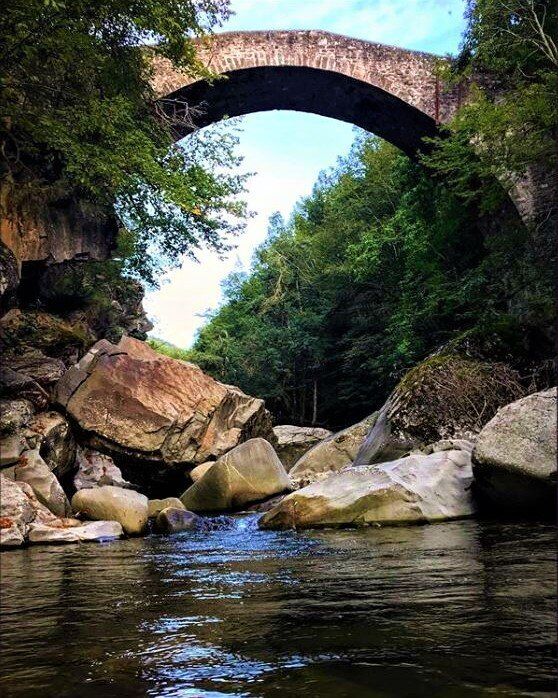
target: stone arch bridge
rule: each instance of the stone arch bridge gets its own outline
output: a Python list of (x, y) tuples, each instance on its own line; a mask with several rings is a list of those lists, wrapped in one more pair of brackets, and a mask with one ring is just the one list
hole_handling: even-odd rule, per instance
[[(436, 68), (441, 58), (433, 55), (351, 38), (322, 31), (294, 31), (258, 31), (223, 33), (196, 40), (197, 57), (212, 73), (225, 77), (208, 82), (194, 78), (173, 68), (168, 60), (155, 57), (152, 84), (163, 108), (174, 115), (186, 104), (200, 106), (200, 111), (193, 119), (197, 126), (203, 127), (224, 117), (277, 109), (286, 109), (313, 113), (355, 124), (386, 139), (411, 156), (422, 147), (422, 137), (435, 135), (439, 123), (449, 120), (461, 102), (461, 88), (446, 89), (439, 80)], [(183, 126), (177, 133), (177, 138), (186, 135), (189, 127)]]

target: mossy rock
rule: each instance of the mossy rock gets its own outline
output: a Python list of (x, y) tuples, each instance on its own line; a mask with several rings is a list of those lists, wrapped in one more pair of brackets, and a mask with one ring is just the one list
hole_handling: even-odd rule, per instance
[(409, 371), (396, 387), (389, 400), (388, 415), (393, 435), (410, 437), (424, 443), (430, 443), (445, 438), (478, 432), (494, 415), (500, 407), (521, 397), (524, 392), (518, 374), (505, 363), (481, 361), (457, 354), (444, 352), (430, 357)]
[(43, 351), (47, 356), (64, 358), (76, 352), (81, 356), (94, 343), (95, 337), (87, 326), (79, 324), (71, 324), (60, 318), (50, 314), (38, 311), (23, 312), (18, 309), (12, 309), (0, 319), (0, 347), (7, 352), (19, 351), (24, 347), (30, 347)]
[(409, 371), (396, 387), (379, 413), (376, 422), (368, 434), (354, 461), (358, 466), (390, 461), (445, 439), (472, 439), (493, 416), (499, 408), (521, 397), (524, 392), (517, 373), (505, 363), (479, 361), (457, 354), (445, 351), (431, 356)]

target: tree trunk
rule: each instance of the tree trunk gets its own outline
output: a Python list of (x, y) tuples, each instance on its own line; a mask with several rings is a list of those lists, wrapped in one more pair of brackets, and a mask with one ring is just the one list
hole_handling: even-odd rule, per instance
[(313, 392), (313, 405), (312, 420), (312, 424), (314, 427), (317, 421), (318, 398), (318, 384), (317, 379), (314, 379), (313, 386), (314, 387)]

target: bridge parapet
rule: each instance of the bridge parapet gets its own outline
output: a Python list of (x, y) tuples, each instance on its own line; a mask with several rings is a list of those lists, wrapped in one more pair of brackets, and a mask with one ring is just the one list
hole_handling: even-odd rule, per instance
[[(321, 31), (309, 30), (290, 30), (286, 31), (256, 31), (223, 33), (196, 40), (197, 54), (202, 63), (214, 73), (219, 74), (255, 67), (299, 66), (342, 74), (384, 90), (423, 112), (438, 122), (447, 122), (459, 106), (460, 96), (457, 88), (445, 89), (438, 79), (436, 67), (441, 58), (432, 54), (408, 50)], [(164, 97), (198, 80), (174, 69), (168, 60), (156, 57), (153, 86), (158, 96)]]

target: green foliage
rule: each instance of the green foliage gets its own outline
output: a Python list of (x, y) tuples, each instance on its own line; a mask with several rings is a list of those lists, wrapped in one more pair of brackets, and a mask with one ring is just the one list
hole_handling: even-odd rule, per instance
[(193, 352), (189, 350), (179, 348), (163, 340), (156, 338), (150, 338), (146, 341), (154, 351), (174, 359), (185, 361), (192, 361), (191, 357)]
[(228, 0), (95, 0), (13, 0), (3, 7), (0, 19), (0, 185), (32, 200), (40, 195), (48, 200), (70, 195), (112, 208), (113, 204), (130, 233), (129, 269), (155, 284), (159, 269), (204, 244), (222, 252), (226, 247), (225, 236), (237, 232), (246, 211), (239, 199), (246, 178), (237, 174), (234, 152), (235, 137), (228, 129), (195, 136), (184, 148), (174, 144), (173, 130), (188, 123), (187, 117), (171, 117), (157, 101), (150, 85), (150, 55), (162, 55), (192, 75), (208, 74), (195, 60), (191, 37), (202, 35), (228, 16)]
[(558, 31), (557, 5), (553, 0), (468, 0), (468, 25), (460, 55), (454, 65), (454, 80), (467, 79), (469, 86), (468, 99), (451, 123), (445, 127), (443, 137), (432, 141), (434, 148), (431, 154), (423, 158), (423, 162), (453, 187), (455, 193), (467, 201), (476, 201), (487, 211), (495, 211), (522, 175), (533, 165), (555, 178), (558, 163), (556, 145), (558, 130), (558, 53), (555, 41)]
[(488, 231), (473, 207), (465, 206), (459, 196), (389, 145), (374, 138), (360, 139), (336, 171), (321, 177), (311, 197), (301, 202), (287, 224), (277, 215), (271, 221), (268, 239), (255, 255), (250, 274), (233, 274), (224, 286), (225, 303), (201, 330), (194, 347), (195, 361), (219, 379), (265, 398), (279, 421), (345, 426), (378, 408), (405, 371), (439, 347), (453, 341), (455, 350), (481, 359), (493, 356), (526, 368), (539, 346), (539, 360), (553, 351), (545, 333), (552, 322), (552, 258), (543, 259), (533, 234), (513, 220), (500, 219), (497, 232)]

